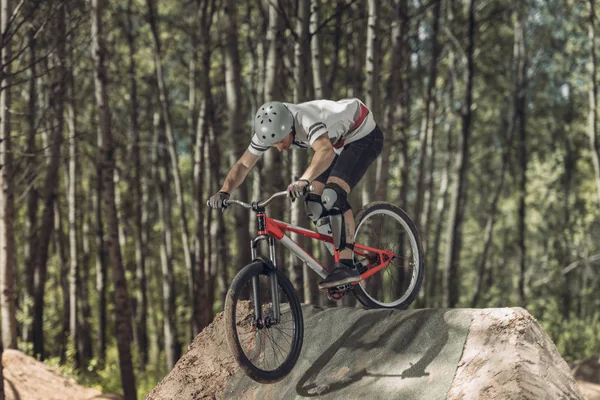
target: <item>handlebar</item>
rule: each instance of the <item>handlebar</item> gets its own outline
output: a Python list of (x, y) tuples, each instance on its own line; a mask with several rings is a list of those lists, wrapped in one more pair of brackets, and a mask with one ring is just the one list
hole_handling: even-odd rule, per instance
[[(236, 204), (241, 206), (247, 209), (253, 209), (254, 206), (259, 207), (264, 207), (271, 203), (274, 199), (280, 197), (287, 196), (287, 191), (281, 191), (274, 194), (266, 200), (257, 202), (249, 203), (234, 199), (229, 199), (223, 200), (223, 208), (225, 208), (231, 204)], [(304, 195), (308, 194), (314, 190), (314, 186), (310, 185), (306, 187)], [(207, 201), (205, 205), (209, 206), (209, 201)]]

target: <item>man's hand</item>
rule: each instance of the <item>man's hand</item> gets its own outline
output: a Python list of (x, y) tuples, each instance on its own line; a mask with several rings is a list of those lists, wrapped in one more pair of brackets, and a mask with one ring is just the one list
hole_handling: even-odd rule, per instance
[(210, 197), (209, 202), (209, 206), (215, 209), (220, 209), (225, 208), (223, 204), (223, 200), (229, 199), (230, 195), (230, 194), (226, 192), (221, 191)]
[(305, 195), (306, 188), (310, 185), (309, 181), (305, 179), (301, 179), (291, 183), (288, 187), (287, 191), (288, 197), (292, 199), (293, 202), (296, 198), (303, 196), (304, 195)]

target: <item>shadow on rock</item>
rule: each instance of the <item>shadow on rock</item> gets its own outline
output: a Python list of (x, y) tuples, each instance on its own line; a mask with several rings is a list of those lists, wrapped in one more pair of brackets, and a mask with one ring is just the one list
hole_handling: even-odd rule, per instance
[[(377, 380), (384, 377), (415, 378), (429, 375), (425, 370), (437, 356), (448, 340), (449, 328), (444, 319), (444, 310), (421, 310), (399, 314), (389, 310), (380, 310), (365, 313), (341, 334), (339, 338), (320, 355), (298, 381), (296, 387), (296, 394), (305, 397), (314, 397), (336, 392), (366, 378)], [(405, 353), (407, 349), (412, 348), (411, 354), (415, 354), (415, 347), (422, 347), (418, 353), (423, 355), (400, 374), (383, 374), (377, 372), (388, 370), (386, 354), (393, 352), (397, 354)]]

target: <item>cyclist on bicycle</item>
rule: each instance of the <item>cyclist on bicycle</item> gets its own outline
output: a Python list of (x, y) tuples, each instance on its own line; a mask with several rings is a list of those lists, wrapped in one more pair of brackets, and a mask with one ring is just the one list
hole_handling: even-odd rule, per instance
[[(330, 229), (336, 249), (340, 252), (340, 260), (326, 279), (319, 282), (319, 288), (324, 289), (360, 281), (361, 277), (352, 260), (353, 239), (355, 227), (353, 214), (347, 196), (364, 175), (368, 168), (382, 151), (383, 136), (368, 108), (358, 98), (337, 101), (317, 100), (296, 104), (277, 102), (268, 102), (259, 107), (253, 122), (254, 132), (249, 147), (229, 171), (220, 191), (209, 199), (209, 205), (214, 208), (221, 208), (224, 200), (229, 198), (231, 192), (242, 183), (261, 155), (271, 147), (276, 147), (280, 152), (292, 148), (304, 149), (312, 147), (314, 154), (310, 164), (302, 176), (287, 187), (288, 195), (293, 201), (303, 194), (307, 186), (312, 184), (314, 189), (305, 199), (307, 213), (321, 233)], [(328, 216), (331, 226), (324, 226), (323, 219)]]

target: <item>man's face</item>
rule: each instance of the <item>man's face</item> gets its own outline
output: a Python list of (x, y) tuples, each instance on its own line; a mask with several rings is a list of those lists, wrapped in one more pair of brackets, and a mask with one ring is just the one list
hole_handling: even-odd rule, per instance
[(293, 141), (293, 135), (290, 133), (280, 141), (273, 144), (272, 146), (277, 148), (279, 152), (289, 149)]

